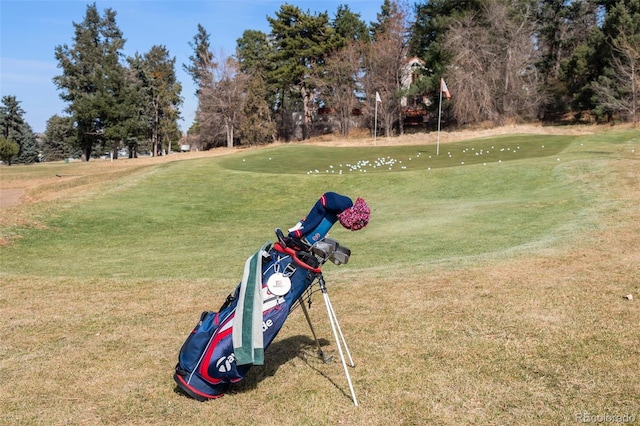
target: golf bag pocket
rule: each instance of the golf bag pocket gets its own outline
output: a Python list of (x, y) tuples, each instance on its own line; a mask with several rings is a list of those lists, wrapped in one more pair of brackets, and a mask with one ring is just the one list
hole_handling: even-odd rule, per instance
[(199, 322), (196, 325), (191, 333), (187, 338), (182, 347), (179, 354), (179, 364), (191, 372), (195, 368), (202, 354), (202, 350), (208, 343), (218, 326), (218, 312), (205, 311), (201, 314)]
[(203, 401), (222, 396), (230, 384), (239, 380), (246, 374), (249, 366), (236, 366), (231, 339), (232, 335), (233, 313), (236, 305), (232, 303), (226, 307), (224, 312), (216, 312), (206, 311), (202, 313), (199, 321), (185, 341), (180, 350), (175, 371), (174, 378), (180, 389), (188, 395), (198, 400)]

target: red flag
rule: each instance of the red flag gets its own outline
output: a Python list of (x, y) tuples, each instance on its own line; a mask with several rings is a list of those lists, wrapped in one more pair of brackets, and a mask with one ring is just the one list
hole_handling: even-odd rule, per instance
[(450, 93), (445, 82), (443, 78), (441, 78), (441, 93), (442, 91), (445, 95), (447, 99), (450, 99), (451, 97)]

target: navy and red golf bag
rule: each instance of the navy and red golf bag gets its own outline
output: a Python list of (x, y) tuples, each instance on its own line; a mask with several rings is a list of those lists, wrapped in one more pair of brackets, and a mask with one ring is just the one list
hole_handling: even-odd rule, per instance
[[(261, 356), (257, 356), (250, 363), (239, 365), (233, 341), (234, 326), (239, 327), (236, 320), (243, 307), (239, 303), (245, 282), (241, 282), (217, 312), (207, 311), (202, 313), (199, 321), (182, 346), (175, 371), (174, 378), (180, 390), (198, 400), (203, 401), (222, 396), (230, 384), (237, 382), (244, 377), (252, 365), (259, 365), (263, 364)], [(272, 246), (269, 242), (255, 256), (261, 256), (260, 301), (262, 318), (261, 322), (262, 346), (264, 350), (272, 342), (283, 325), (295, 303), (313, 283), (320, 271), (316, 258), (306, 251), (296, 251), (294, 247), (278, 242)], [(286, 281), (287, 287), (281, 291), (276, 287), (279, 281), (276, 277)]]
[(202, 401), (222, 396), (231, 384), (240, 381), (253, 365), (263, 365), (264, 351), (276, 336), (290, 313), (302, 296), (313, 284), (316, 279), (324, 284), (320, 267), (328, 260), (336, 264), (346, 264), (351, 250), (324, 236), (338, 219), (344, 227), (351, 230), (361, 229), (368, 223), (370, 210), (367, 204), (359, 197), (354, 204), (348, 197), (329, 191), (321, 196), (309, 213), (286, 236), (277, 228), (276, 233), (278, 240), (275, 244), (267, 243), (246, 261), (242, 281), (217, 312), (207, 311), (202, 313), (199, 321), (180, 349), (174, 377), (179, 389), (195, 399)]

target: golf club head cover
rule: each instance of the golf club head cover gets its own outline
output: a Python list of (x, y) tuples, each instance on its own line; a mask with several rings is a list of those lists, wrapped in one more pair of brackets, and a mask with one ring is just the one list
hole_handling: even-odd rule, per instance
[(338, 218), (342, 226), (353, 231), (364, 228), (368, 224), (370, 216), (370, 208), (363, 198), (358, 198), (352, 207), (347, 209), (338, 215)]
[(352, 200), (348, 197), (334, 192), (326, 192), (320, 197), (306, 217), (299, 222), (293, 228), (289, 229), (289, 237), (297, 238), (311, 245), (324, 238), (332, 226), (338, 219), (338, 215), (350, 208), (354, 205)]

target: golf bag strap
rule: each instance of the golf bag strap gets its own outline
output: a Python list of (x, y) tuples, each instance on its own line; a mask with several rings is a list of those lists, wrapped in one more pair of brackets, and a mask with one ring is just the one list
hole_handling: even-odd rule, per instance
[(296, 251), (291, 248), (284, 246), (279, 242), (278, 242), (273, 245), (273, 248), (277, 251), (290, 255), (293, 259), (295, 263), (304, 268), (310, 271), (318, 274), (321, 273), (320, 267), (314, 267), (308, 264), (302, 260), (298, 257)]

